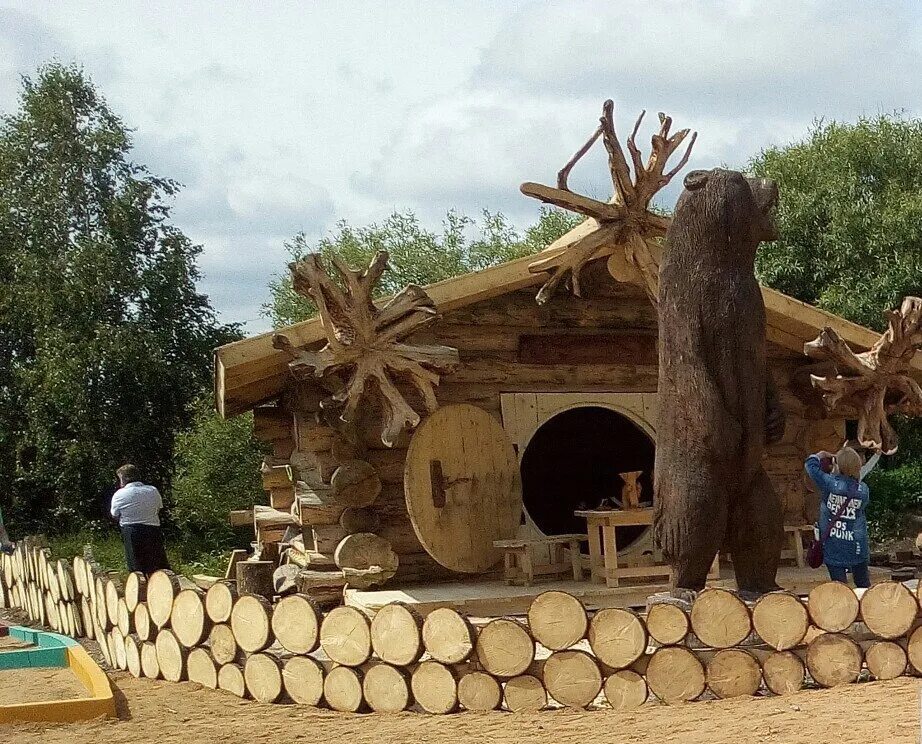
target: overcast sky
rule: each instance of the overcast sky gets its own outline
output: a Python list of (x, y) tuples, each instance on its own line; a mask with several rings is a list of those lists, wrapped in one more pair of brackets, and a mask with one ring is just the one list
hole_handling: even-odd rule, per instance
[[(385, 218), (393, 209), (414, 209), (429, 227), (438, 227), (446, 210), (455, 207), (475, 216), (482, 209), (501, 210), (521, 226), (535, 219), (537, 205), (517, 192), (522, 180), (553, 182), (556, 172), (595, 127), (603, 99), (613, 97), (620, 132), (646, 107), (651, 127), (659, 109), (700, 132), (690, 167), (740, 166), (763, 147), (799, 138), (817, 116), (843, 120), (899, 109), (918, 116), (922, 103), (922, 3), (809, 0), (782, 2), (579, 0), (539, 2), (489, 0), (342, 2), (221, 1), (0, 2), (0, 112), (14, 107), (20, 77), (51, 58), (81, 63), (135, 134), (136, 160), (185, 185), (175, 204), (174, 221), (203, 248), (203, 287), (226, 321), (243, 322), (248, 333), (267, 328), (260, 313), (270, 277), (285, 267), (284, 241), (301, 229), (312, 239), (329, 232), (339, 219), (361, 224)], [(611, 189), (599, 154), (571, 176), (571, 187), (605, 197)], [(674, 187), (663, 198), (674, 202)]]

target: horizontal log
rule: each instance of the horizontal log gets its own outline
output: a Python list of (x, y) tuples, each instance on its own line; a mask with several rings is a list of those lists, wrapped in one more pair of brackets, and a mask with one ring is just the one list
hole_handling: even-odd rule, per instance
[(582, 333), (568, 332), (523, 335), (519, 337), (518, 361), (525, 364), (558, 365), (562, 359), (573, 365), (623, 364), (628, 363), (635, 365), (658, 365), (657, 335), (653, 333), (643, 335), (635, 332)]
[[(517, 327), (560, 328), (644, 328), (655, 330), (657, 326), (656, 311), (649, 302), (628, 297), (596, 298), (590, 303), (569, 297), (559, 297), (542, 306), (535, 303), (533, 294), (511, 293), (487, 302), (480, 303), (446, 313), (442, 322), (453, 325), (492, 326), (509, 325)], [(428, 331), (438, 333), (438, 325), (434, 324)]]
[(269, 490), (279, 488), (291, 487), (294, 483), (291, 466), (287, 464), (281, 465), (272, 465), (264, 462), (261, 468), (263, 488)]
[(253, 428), (254, 436), (263, 442), (273, 442), (292, 439), (292, 427), (293, 419), (291, 413), (277, 407), (256, 407), (253, 412), (254, 417)]
[(272, 508), (284, 511), (290, 510), (295, 501), (295, 488), (291, 485), (273, 488), (269, 492), (269, 501)]
[(610, 364), (588, 365), (564, 364), (553, 366), (517, 363), (511, 360), (483, 357), (464, 360), (457, 370), (443, 378), (447, 382), (491, 384), (503, 384), (506, 392), (537, 390), (546, 391), (548, 385), (565, 387), (570, 391), (585, 389), (626, 392), (656, 392), (659, 373), (656, 366), (614, 365)]
[(253, 525), (253, 509), (247, 509), (245, 510), (234, 510), (229, 513), (229, 521), (232, 526), (236, 527), (248, 525)]

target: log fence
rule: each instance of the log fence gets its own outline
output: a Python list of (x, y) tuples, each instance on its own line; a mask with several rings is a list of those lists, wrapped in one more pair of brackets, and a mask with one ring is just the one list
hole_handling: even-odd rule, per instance
[(233, 582), (219, 582), (204, 593), (166, 570), (148, 578), (132, 573), (125, 582), (102, 571), (89, 556), (53, 560), (49, 550), (25, 539), (12, 555), (0, 557), (0, 602), (23, 610), (32, 621), (73, 637), (95, 639), (107, 664), (136, 676), (173, 681), (187, 680), (266, 703), (285, 701), (349, 712), (418, 710), (437, 715), (466, 710), (536, 711), (550, 707), (633, 709), (655, 699), (668, 704), (707, 698), (790, 694), (807, 686), (830, 687), (865, 680), (922, 674), (922, 625), (918, 593), (897, 582), (884, 582), (862, 592), (831, 582), (816, 587), (805, 600), (785, 592), (773, 592), (751, 604), (729, 590), (712, 588), (701, 592), (689, 609), (675, 603), (653, 604), (646, 614), (624, 609), (587, 610), (577, 598), (556, 590), (537, 595), (525, 618), (496, 618), (476, 625), (452, 608), (440, 608), (423, 617), (405, 604), (386, 605), (371, 620), (354, 607), (341, 606), (324, 613), (311, 597), (295, 593), (273, 603), (262, 594), (239, 594)]

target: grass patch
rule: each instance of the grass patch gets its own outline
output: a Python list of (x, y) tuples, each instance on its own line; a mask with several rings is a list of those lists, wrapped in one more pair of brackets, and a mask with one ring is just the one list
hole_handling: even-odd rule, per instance
[[(48, 541), (53, 557), (69, 559), (76, 555), (83, 555), (84, 545), (91, 545), (95, 559), (104, 570), (127, 573), (123, 547), (121, 536), (116, 533), (98, 533), (86, 531), (63, 535), (49, 536)], [(194, 574), (203, 574), (223, 577), (229, 554), (224, 550), (201, 553), (192, 552), (180, 539), (166, 537), (167, 556), (174, 571), (188, 577)]]

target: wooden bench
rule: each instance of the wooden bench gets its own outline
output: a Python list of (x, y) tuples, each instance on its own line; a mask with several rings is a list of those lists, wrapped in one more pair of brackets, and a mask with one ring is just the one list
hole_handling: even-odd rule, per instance
[(803, 534), (808, 532), (811, 539), (814, 533), (814, 525), (811, 524), (807, 525), (784, 525), (785, 538), (790, 547), (782, 551), (781, 557), (785, 559), (793, 558), (796, 562), (796, 565), (801, 568), (806, 566), (805, 557), (805, 550), (803, 546)]
[[(504, 551), (504, 577), (507, 584), (521, 583), (527, 587), (534, 583), (535, 576), (558, 575), (572, 572), (573, 581), (582, 581), (583, 572), (580, 554), (580, 542), (587, 540), (587, 535), (579, 534), (564, 534), (537, 538), (508, 539), (494, 541), (493, 546)], [(552, 555), (551, 563), (547, 565), (537, 565), (534, 556), (535, 549), (540, 547), (549, 547)], [(565, 546), (569, 548), (570, 557), (568, 562), (564, 553)]]

